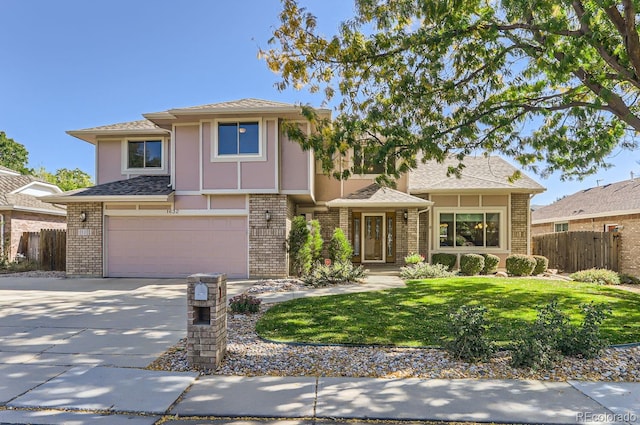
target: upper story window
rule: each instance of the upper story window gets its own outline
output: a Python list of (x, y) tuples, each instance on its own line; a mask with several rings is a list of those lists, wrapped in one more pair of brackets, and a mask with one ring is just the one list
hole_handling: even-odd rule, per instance
[(161, 169), (163, 164), (162, 158), (163, 148), (162, 140), (129, 140), (127, 143), (127, 169)]
[(211, 161), (218, 161), (222, 162), (235, 161), (266, 161), (266, 142), (265, 129), (261, 118), (230, 119), (225, 118), (213, 120), (211, 130)]
[(121, 171), (123, 175), (132, 174), (157, 175), (166, 174), (168, 170), (168, 140), (165, 138), (131, 138), (122, 140), (121, 157)]
[(365, 175), (369, 174), (372, 175), (383, 174), (385, 171), (386, 161), (380, 162), (377, 161), (372, 152), (368, 152), (364, 147), (355, 145), (353, 149), (353, 156), (354, 174)]

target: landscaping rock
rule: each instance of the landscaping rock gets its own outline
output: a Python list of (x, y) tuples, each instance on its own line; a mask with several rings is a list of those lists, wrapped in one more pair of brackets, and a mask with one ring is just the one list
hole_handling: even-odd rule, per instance
[(505, 272), (500, 271), (496, 272), (494, 276), (500, 278), (507, 278), (508, 276), (509, 275)]

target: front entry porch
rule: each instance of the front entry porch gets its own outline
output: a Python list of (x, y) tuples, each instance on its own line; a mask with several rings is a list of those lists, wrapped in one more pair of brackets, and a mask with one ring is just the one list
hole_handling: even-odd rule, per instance
[(351, 215), (351, 242), (354, 252), (352, 261), (356, 263), (370, 263), (374, 264), (395, 263), (397, 247), (396, 238), (396, 215), (395, 211), (378, 212), (366, 212), (354, 211)]

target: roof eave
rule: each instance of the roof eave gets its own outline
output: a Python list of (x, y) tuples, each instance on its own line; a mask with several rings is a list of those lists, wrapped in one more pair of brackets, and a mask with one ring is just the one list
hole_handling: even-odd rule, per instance
[(61, 216), (66, 216), (67, 214), (66, 210), (60, 209), (61, 210), (56, 210), (44, 208), (31, 207), (15, 205), (4, 205), (0, 207), (0, 211), (14, 211), (31, 212), (41, 214), (45, 214)]
[(168, 130), (157, 128), (159, 129), (129, 129), (107, 130), (74, 130), (65, 132), (68, 134), (79, 139), (95, 145), (97, 143), (97, 139), (101, 136), (105, 136), (109, 137), (114, 136), (127, 136), (150, 135), (148, 134), (157, 135), (167, 135)]
[(167, 195), (89, 195), (85, 196), (79, 195), (66, 195), (56, 196), (58, 195), (45, 196), (38, 198), (44, 202), (61, 204), (78, 203), (101, 202), (171, 202), (174, 196), (174, 192)]
[(595, 218), (614, 217), (618, 216), (627, 215), (640, 214), (640, 209), (635, 209), (631, 210), (609, 211), (599, 213), (585, 214), (576, 215), (570, 216), (561, 216), (542, 219), (537, 220), (532, 218), (531, 224), (545, 224), (559, 222), (566, 222), (576, 220), (590, 219)]
[(331, 208), (339, 207), (362, 208), (427, 208), (433, 205), (433, 202), (426, 200), (422, 202), (412, 201), (378, 201), (342, 199), (336, 199), (325, 203), (325, 205)]
[(443, 194), (457, 194), (462, 193), (466, 194), (475, 193), (495, 193), (499, 194), (522, 193), (538, 194), (546, 191), (546, 188), (521, 188), (515, 187), (513, 188), (410, 188), (408, 193), (414, 195), (438, 193)]

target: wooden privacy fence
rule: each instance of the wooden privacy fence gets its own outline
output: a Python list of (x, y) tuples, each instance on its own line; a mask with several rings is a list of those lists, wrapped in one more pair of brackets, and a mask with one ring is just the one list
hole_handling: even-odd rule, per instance
[(40, 267), (44, 270), (51, 270), (66, 271), (66, 230), (52, 229), (44, 229), (38, 232), (24, 232), (21, 239), (19, 251), (29, 260), (39, 263)]
[(617, 271), (619, 267), (618, 256), (618, 247), (620, 235), (614, 232), (571, 231), (573, 232), (559, 232), (533, 236), (532, 241), (532, 251), (534, 255), (541, 255), (549, 258), (549, 267), (569, 273), (592, 268), (602, 268)]

